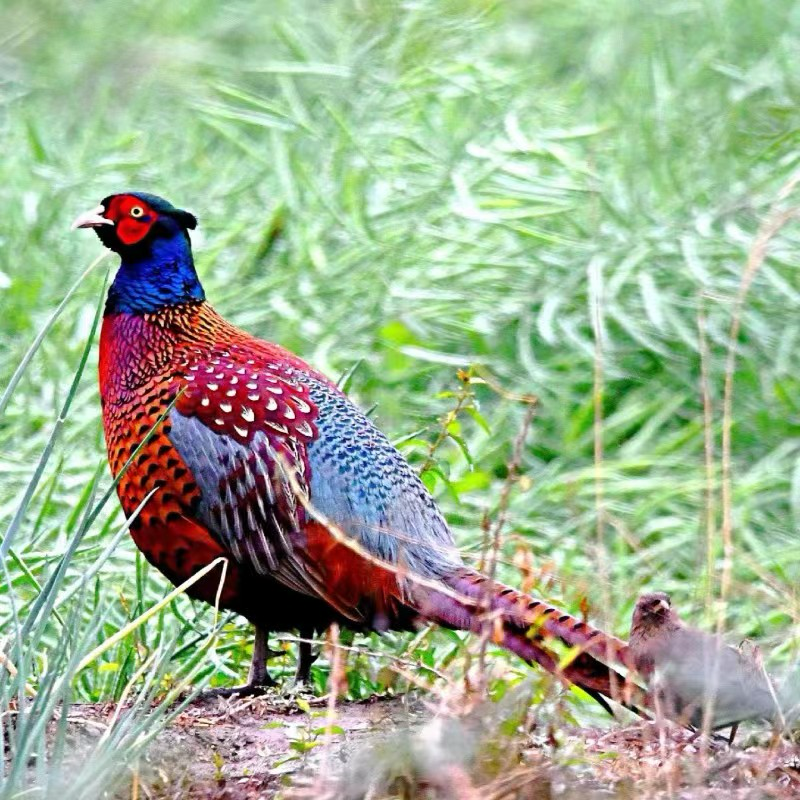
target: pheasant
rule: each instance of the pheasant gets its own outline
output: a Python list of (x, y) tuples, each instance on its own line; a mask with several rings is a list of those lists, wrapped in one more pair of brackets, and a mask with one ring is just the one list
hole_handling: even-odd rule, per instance
[[(145, 502), (130, 527), (132, 538), (147, 560), (177, 585), (222, 555), (229, 562), (218, 602), (254, 623), (256, 635), (248, 683), (232, 691), (256, 693), (269, 683), (267, 634), (297, 629), (305, 639), (335, 622), (356, 630), (410, 629), (427, 622), (478, 633), (488, 631), (496, 643), (557, 675), (563, 683), (580, 686), (608, 709), (606, 698), (618, 699), (624, 680), (613, 666), (628, 668), (627, 644), (543, 602), (491, 580), (463, 564), (443, 516), (415, 472), (384, 435), (330, 380), (283, 347), (258, 339), (228, 322), (208, 304), (194, 266), (189, 231), (196, 227), (196, 217), (149, 193), (129, 192), (106, 197), (98, 207), (78, 217), (72, 228), (93, 228), (103, 244), (120, 256), (120, 265), (108, 293), (100, 339), (99, 380), (108, 459), (122, 505), (128, 518)], [(188, 589), (191, 597), (214, 603), (222, 575), (214, 569)], [(308, 645), (300, 648), (297, 679), (307, 679), (312, 655)], [(558, 640), (576, 649), (561, 661), (547, 640)]]

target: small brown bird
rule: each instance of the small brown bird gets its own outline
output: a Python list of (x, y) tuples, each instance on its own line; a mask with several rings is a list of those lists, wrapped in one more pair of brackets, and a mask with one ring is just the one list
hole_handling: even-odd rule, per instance
[(769, 678), (752, 650), (727, 646), (721, 638), (684, 624), (673, 607), (669, 596), (661, 591), (642, 595), (634, 608), (629, 644), (632, 661), (638, 673), (650, 684), (665, 716), (701, 728), (707, 706), (711, 717), (711, 729), (733, 726), (744, 720), (761, 719), (773, 721), (782, 717)]

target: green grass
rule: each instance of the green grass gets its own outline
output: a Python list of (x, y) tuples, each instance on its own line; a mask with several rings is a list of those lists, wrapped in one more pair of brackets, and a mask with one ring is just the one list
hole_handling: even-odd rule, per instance
[[(457, 368), (483, 364), (507, 390), (538, 394), (541, 403), (523, 458), (530, 485), (513, 492), (506, 530), (504, 578), (520, 583), (513, 555), (525, 549), (542, 572), (539, 588), (574, 610), (586, 595), (594, 616), (624, 634), (634, 598), (644, 588), (669, 590), (688, 615), (709, 622), (722, 567), (721, 443), (723, 388), (732, 314), (748, 252), (780, 188), (799, 166), (800, 102), (796, 63), (800, 15), (790, 2), (585, 0), (351, 2), (95, 3), (5, 0), (0, 37), (0, 389), (5, 389), (43, 325), (100, 248), (92, 235), (67, 231), (72, 218), (111, 192), (135, 187), (162, 194), (201, 217), (195, 241), (200, 276), (215, 307), (238, 324), (294, 350), (334, 378), (358, 362), (349, 390), (391, 435), (420, 466), (458, 387)], [(204, 659), (195, 656), (214, 628), (210, 610), (177, 601), (69, 681), (80, 658), (165, 595), (165, 581), (146, 567), (126, 535), (107, 547), (122, 524), (105, 467), (91, 330), (108, 260), (81, 283), (25, 368), (0, 418), (0, 536), (13, 537), (0, 586), (0, 644), (40, 694), (43, 720), (59, 700), (115, 699), (153, 653), (158, 686), (134, 682), (143, 702), (119, 736), (156, 730), (142, 711), (147, 696), (187, 675), (217, 683), (233, 682), (247, 667), (248, 631), (232, 620)], [(777, 661), (788, 661), (796, 650), (800, 562), (800, 286), (796, 221), (776, 235), (743, 305), (733, 394), (732, 445), (733, 582), (726, 615), (734, 635), (757, 637)], [(435, 453), (442, 475), (434, 487), (466, 553), (479, 553), (483, 513), (494, 514), (522, 407), (479, 385), (476, 398), (490, 431), (463, 414), (459, 429), (472, 463), (452, 438)], [(0, 795), (58, 779), (58, 752), (44, 764), (41, 723), (21, 751), (40, 754), (37, 765), (0, 778)], [(350, 676), (354, 697), (380, 688), (379, 658), (365, 655)], [(457, 644), (443, 632), (416, 657), (442, 664)], [(594, 388), (602, 388), (602, 468), (595, 466)], [(91, 777), (100, 786), (119, 777), (119, 764), (97, 758)], [(0, 713), (21, 687), (0, 669)], [(701, 366), (707, 367), (712, 427), (704, 427)], [(400, 653), (409, 639), (392, 635), (369, 646)], [(704, 436), (713, 440), (711, 481), (706, 474)], [(706, 546), (709, 517), (714, 534), (710, 572)], [(84, 353), (87, 368), (72, 386)], [(598, 527), (607, 553), (597, 555)]]

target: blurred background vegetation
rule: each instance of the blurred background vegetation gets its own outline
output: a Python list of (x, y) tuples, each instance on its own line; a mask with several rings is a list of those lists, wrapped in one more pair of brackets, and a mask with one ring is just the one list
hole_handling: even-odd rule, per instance
[[(291, 348), (334, 378), (356, 365), (349, 391), (420, 466), (460, 388), (456, 370), (478, 366), (509, 391), (535, 393), (540, 402), (506, 523), (502, 574), (576, 610), (585, 597), (592, 617), (624, 635), (636, 593), (664, 588), (695, 621), (712, 620), (722, 561), (720, 470), (723, 388), (730, 327), (748, 251), (780, 188), (798, 167), (800, 7), (785, 0), (607, 0), (413, 0), (105, 2), (4, 0), (0, 13), (0, 390), (6, 387), (38, 331), (100, 248), (93, 236), (68, 232), (69, 221), (110, 193), (134, 187), (163, 195), (201, 218), (194, 240), (200, 275), (213, 305), (239, 325)], [(107, 261), (83, 281), (25, 369), (0, 418), (0, 536), (13, 536), (0, 589), (0, 641), (8, 652), (46, 586), (65, 623), (39, 612), (24, 672), (34, 687), (55, 670), (55, 651), (75, 660), (165, 595), (166, 581), (146, 569), (127, 536), (104, 552), (123, 521), (113, 498), (86, 519), (111, 483), (105, 465), (93, 345), (84, 375), (71, 390), (102, 290)], [(798, 227), (791, 222), (775, 237), (743, 305), (733, 387), (732, 448), (733, 580), (726, 613), (730, 630), (762, 641), (771, 659), (789, 660), (797, 644), (800, 496), (800, 282), (796, 267)], [(483, 515), (494, 517), (522, 407), (478, 384), (474, 414), (460, 414), (427, 476), (467, 555), (480, 552)], [(114, 699), (161, 643), (178, 642), (160, 657), (160, 687), (183, 669), (212, 624), (210, 610), (178, 600), (81, 672), (71, 691), (80, 700)], [(195, 674), (196, 680), (231, 684), (247, 668), (249, 631), (234, 620)], [(352, 659), (351, 692), (356, 698), (386, 687), (380, 657)], [(455, 654), (459, 642), (442, 632), (411, 647), (420, 662), (441, 665)], [(372, 650), (406, 651), (408, 636), (370, 641)], [(45, 449), (67, 396), (73, 400), (51, 451)], [(0, 680), (7, 702), (22, 689), (5, 674)], [(324, 660), (314, 673), (321, 690), (327, 677)], [(509, 676), (528, 674), (509, 662)]]

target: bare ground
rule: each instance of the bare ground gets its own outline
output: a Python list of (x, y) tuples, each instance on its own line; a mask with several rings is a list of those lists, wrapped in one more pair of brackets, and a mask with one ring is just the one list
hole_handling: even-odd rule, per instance
[[(274, 697), (197, 702), (186, 708), (152, 748), (122, 796), (156, 798), (212, 798), (216, 800), (246, 800), (271, 797), (361, 800), (385, 798), (457, 798), (489, 800), (684, 798), (691, 800), (718, 798), (751, 799), (800, 797), (800, 747), (788, 741), (773, 739), (763, 731), (743, 735), (732, 748), (718, 740), (708, 742), (676, 727), (660, 728), (651, 722), (604, 729), (534, 728), (487, 732), (486, 715), (443, 716), (419, 697), (408, 696), (338, 704), (332, 717), (319, 700)], [(105, 726), (114, 706), (85, 704), (73, 707), (68, 718), (76, 740), (88, 744)]]

